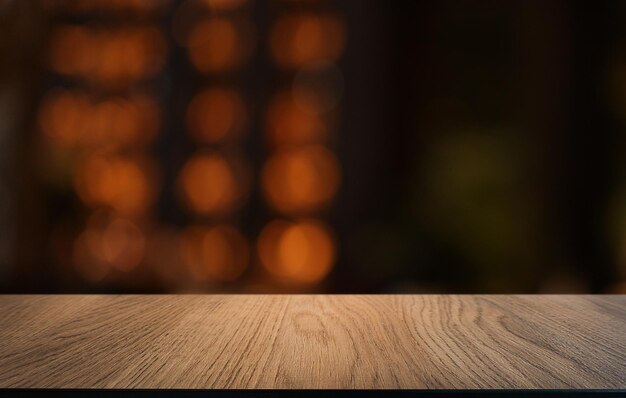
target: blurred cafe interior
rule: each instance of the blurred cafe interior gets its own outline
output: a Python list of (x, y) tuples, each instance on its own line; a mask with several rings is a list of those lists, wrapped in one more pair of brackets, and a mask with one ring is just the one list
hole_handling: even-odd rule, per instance
[(0, 11), (0, 293), (626, 293), (626, 2), (443, 0), (439, 1), (329, 0), (1, 0)]

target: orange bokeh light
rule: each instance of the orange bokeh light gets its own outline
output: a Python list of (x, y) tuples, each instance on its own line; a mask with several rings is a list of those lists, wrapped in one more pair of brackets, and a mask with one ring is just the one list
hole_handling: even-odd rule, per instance
[(42, 103), (39, 115), (39, 121), (41, 128), (45, 134), (56, 142), (68, 145), (76, 145), (85, 136), (84, 129), (86, 125), (85, 120), (85, 111), (90, 105), (87, 97), (84, 93), (64, 91), (60, 90), (49, 95)]
[(249, 55), (251, 48), (251, 42), (249, 33), (243, 23), (237, 24), (232, 19), (218, 18), (212, 18), (203, 21), (195, 26), (192, 30), (187, 41), (189, 57), (193, 65), (201, 72), (221, 72), (239, 67)]
[(163, 9), (167, 5), (168, 1), (140, 0), (47, 0), (43, 3), (48, 7), (51, 7), (63, 9), (79, 13), (90, 12), (123, 12), (126, 17), (130, 14), (144, 15), (153, 13), (155, 11)]
[(218, 11), (228, 11), (236, 9), (242, 7), (246, 2), (246, 0), (204, 0), (204, 2), (207, 6), (213, 10)]
[(90, 206), (95, 207), (105, 206), (113, 209), (120, 214), (128, 216), (136, 216), (144, 214), (153, 202), (155, 194), (155, 189), (151, 171), (146, 162), (142, 160), (117, 156), (108, 156), (100, 154), (90, 154), (78, 165), (74, 178), (75, 188), (82, 201)]
[(285, 282), (308, 284), (319, 282), (330, 272), (336, 257), (334, 240), (332, 234), (326, 225), (318, 221), (312, 220), (305, 220), (294, 222), (275, 220), (268, 224), (261, 233), (258, 240), (258, 253), (261, 261), (268, 271)]
[(298, 214), (318, 210), (330, 201), (337, 191), (340, 180), (339, 164), (333, 153), (321, 146), (309, 146), (298, 149), (281, 149), (269, 158), (262, 171), (262, 184), (263, 192), (268, 203), (277, 210), (284, 213)]
[(249, 251), (247, 241), (235, 228), (225, 225), (219, 225), (211, 228), (194, 226), (183, 231), (180, 242), (181, 257), (194, 279), (201, 281), (209, 280), (226, 282), (235, 280), (241, 276), (247, 266), (249, 259)]
[(44, 134), (58, 144), (71, 147), (75, 146), (107, 148), (111, 149), (144, 145), (154, 137), (159, 126), (158, 106), (149, 96), (141, 95), (128, 98), (118, 97), (113, 97), (100, 101), (94, 101), (81, 91), (55, 90), (43, 101), (39, 115), (39, 123)]
[(96, 282), (105, 278), (111, 269), (116, 269), (126, 272), (130, 271), (140, 264), (144, 257), (145, 249), (145, 241), (144, 234), (137, 225), (124, 218), (113, 218), (97, 213), (90, 217), (87, 227), (77, 238), (74, 244), (74, 262), (80, 274), (89, 281)]
[(118, 28), (114, 30), (94, 29), (83, 26), (63, 26), (56, 31), (51, 38), (50, 57), (51, 68), (58, 73), (82, 78), (89, 81), (112, 87), (124, 86), (137, 81), (154, 76), (163, 67), (167, 46), (162, 34), (156, 27), (130, 27)]
[(323, 119), (317, 114), (307, 111), (295, 103), (291, 95), (287, 93), (280, 93), (271, 102), (269, 106), (267, 118), (267, 135), (270, 142), (274, 145), (281, 145), (285, 144), (294, 145), (300, 145), (323, 142), (326, 137), (327, 132), (326, 125)]
[(224, 215), (229, 213), (239, 205), (244, 195), (245, 182), (241, 166), (216, 153), (195, 155), (187, 162), (179, 175), (179, 187), (182, 199), (188, 208), (199, 215)]
[(203, 142), (214, 143), (224, 140), (225, 138), (235, 136), (241, 133), (245, 125), (245, 120), (246, 114), (244, 102), (240, 95), (234, 90), (223, 88), (211, 88), (200, 93), (194, 97), (189, 106), (187, 113), (187, 125), (190, 132), (199, 140)]
[(345, 27), (343, 21), (336, 16), (328, 15), (304, 14), (292, 14), (283, 16), (275, 23), (270, 35), (270, 44), (271, 52), (278, 65), (287, 68), (297, 68), (320, 60), (333, 61), (341, 55), (345, 44)]
[(102, 234), (102, 250), (104, 259), (116, 268), (126, 272), (130, 271), (142, 261), (144, 255), (145, 245), (145, 239), (140, 229), (130, 221), (125, 219), (117, 218), (107, 225)]

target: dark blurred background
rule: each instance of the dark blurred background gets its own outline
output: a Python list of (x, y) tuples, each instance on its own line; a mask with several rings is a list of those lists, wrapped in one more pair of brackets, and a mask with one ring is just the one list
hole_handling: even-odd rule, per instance
[(228, 292), (625, 293), (626, 285), (626, 3), (621, 1), (540, 1), (222, 0), (157, 1), (153, 0), (1, 0), (0, 9), (0, 292)]

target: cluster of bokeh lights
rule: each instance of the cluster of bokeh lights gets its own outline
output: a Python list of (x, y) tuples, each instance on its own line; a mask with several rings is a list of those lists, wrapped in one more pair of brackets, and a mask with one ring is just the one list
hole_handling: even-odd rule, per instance
[[(337, 258), (337, 243), (334, 232), (325, 220), (340, 187), (341, 168), (332, 148), (340, 107), (342, 79), (336, 64), (344, 49), (346, 40), (345, 22), (326, 2), (297, 3), (280, 1), (268, 8), (276, 11), (266, 37), (257, 34), (251, 16), (253, 3), (249, 0), (189, 0), (176, 4), (165, 1), (68, 1), (47, 4), (71, 15), (55, 26), (49, 40), (48, 56), (50, 72), (59, 77), (39, 105), (39, 122), (42, 138), (65, 173), (65, 178), (86, 211), (82, 228), (74, 235), (72, 256), (74, 267), (85, 280), (96, 284), (144, 276), (136, 270), (151, 267), (152, 272), (176, 288), (219, 286), (241, 280), (248, 274), (252, 280), (309, 288), (327, 277)], [(164, 128), (164, 105), (153, 88), (166, 72), (174, 46), (184, 54), (196, 84), (179, 118), (185, 134), (194, 149), (178, 166), (170, 188), (189, 222), (179, 228), (160, 223), (154, 214), (163, 188), (163, 166), (153, 154), (153, 145)], [(241, 88), (251, 73), (251, 59), (261, 51), (269, 58), (278, 83), (264, 105), (250, 109), (251, 100)], [(265, 225), (250, 236), (241, 229), (242, 214), (251, 199), (251, 191), (261, 196), (267, 216)], [(243, 148), (256, 125), (262, 133), (267, 156), (255, 171)], [(173, 11), (171, 33), (163, 26), (168, 11)]]
[(65, 165), (67, 179), (88, 212), (83, 229), (76, 234), (71, 257), (78, 272), (85, 279), (93, 283), (131, 272), (144, 262), (147, 242), (146, 232), (152, 223), (151, 212), (159, 192), (158, 164), (150, 153), (150, 145), (161, 128), (161, 110), (157, 99), (147, 87), (163, 71), (169, 51), (166, 36), (158, 24), (164, 2), (126, 1), (70, 1), (48, 2), (59, 14), (59, 22), (53, 27), (49, 42), (48, 57), (50, 70), (61, 79), (47, 94), (39, 106), (39, 121), (43, 137), (58, 163)]
[(179, 240), (180, 260), (195, 281), (202, 284), (209, 282), (231, 282), (241, 277), (250, 263), (250, 251), (248, 239), (240, 230), (235, 220), (240, 210), (246, 203), (251, 182), (250, 174), (245, 157), (241, 155), (239, 145), (246, 135), (249, 126), (246, 100), (235, 84), (244, 72), (253, 49), (252, 28), (249, 19), (249, 4), (244, 1), (211, 0), (201, 4), (189, 2), (181, 4), (176, 11), (174, 30), (174, 35), (179, 45), (185, 48), (189, 62), (202, 82), (188, 103), (185, 116), (186, 132), (197, 149), (187, 160), (179, 172), (177, 180), (178, 196), (181, 204), (193, 218), (192, 224), (182, 232)]
[[(277, 90), (267, 109), (266, 140), (271, 152), (261, 171), (261, 187), (266, 202), (278, 217), (267, 224), (260, 234), (257, 245), (260, 259), (267, 270), (282, 282), (305, 285), (320, 282), (328, 275), (336, 259), (336, 240), (331, 228), (323, 221), (323, 215), (335, 197), (340, 183), (340, 167), (336, 156), (327, 146), (331, 138), (341, 91), (341, 76), (335, 63), (343, 51), (345, 43), (345, 27), (342, 19), (325, 8), (311, 7), (302, 10), (296, 7), (280, 13), (274, 22), (269, 36), (271, 56), (280, 74), (286, 77), (290, 84)], [(320, 80), (315, 84), (306, 84), (312, 79)]]

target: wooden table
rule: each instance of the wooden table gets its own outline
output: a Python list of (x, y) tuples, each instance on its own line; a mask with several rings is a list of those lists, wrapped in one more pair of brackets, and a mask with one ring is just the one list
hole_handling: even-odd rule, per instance
[[(66, 391), (60, 396), (118, 393), (127, 388), (148, 396), (244, 396), (324, 396), (345, 395), (374, 396), (377, 392), (321, 391), (317, 389), (391, 389), (376, 396), (483, 396), (482, 389), (503, 396), (525, 396), (534, 393), (571, 396), (573, 390), (604, 397), (626, 394), (626, 296), (301, 295), (0, 295), (0, 391), (8, 397), (55, 393), (40, 389), (91, 389)], [(305, 388), (318, 390), (294, 392)], [(282, 389), (278, 392), (258, 389)]]

